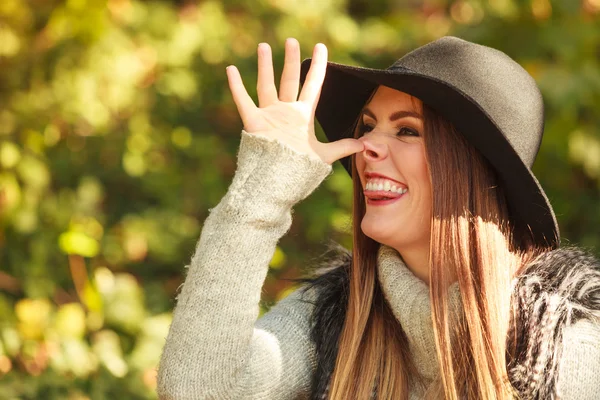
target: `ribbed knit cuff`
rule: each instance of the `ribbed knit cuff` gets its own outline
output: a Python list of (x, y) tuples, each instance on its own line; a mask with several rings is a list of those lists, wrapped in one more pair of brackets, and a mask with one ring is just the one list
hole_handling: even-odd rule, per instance
[(237, 170), (229, 189), (219, 206), (234, 209), (237, 214), (250, 214), (257, 216), (269, 210), (289, 209), (312, 193), (319, 185), (332, 171), (332, 166), (319, 158), (306, 154), (298, 152), (282, 142), (242, 131), (241, 141), (238, 156)]

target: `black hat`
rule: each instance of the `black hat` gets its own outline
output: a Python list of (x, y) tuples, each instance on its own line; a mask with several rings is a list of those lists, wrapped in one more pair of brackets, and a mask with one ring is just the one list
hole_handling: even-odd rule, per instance
[[(528, 226), (537, 244), (558, 247), (560, 243), (559, 229), (554, 212), (542, 188), (531, 170), (542, 140), (544, 125), (544, 108), (541, 94), (533, 78), (517, 63), (501, 51), (453, 37), (443, 37), (408, 53), (385, 70), (350, 66), (329, 62), (316, 111), (316, 117), (330, 142), (352, 136), (354, 125), (360, 112), (374, 90), (382, 85), (410, 94), (429, 106), (449, 121), (486, 157), (497, 172), (506, 193), (511, 216)], [(304, 83), (312, 59), (305, 59), (301, 67), (301, 82)], [(348, 156), (341, 162), (350, 173), (350, 160)]]

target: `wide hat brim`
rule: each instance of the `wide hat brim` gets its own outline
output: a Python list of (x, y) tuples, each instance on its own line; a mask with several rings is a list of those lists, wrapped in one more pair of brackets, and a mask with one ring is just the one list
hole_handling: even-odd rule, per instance
[[(360, 111), (373, 92), (380, 84), (409, 94), (419, 99), (451, 122), (489, 161), (496, 171), (506, 192), (511, 218), (529, 228), (537, 244), (554, 248), (560, 246), (560, 237), (558, 225), (553, 209), (543, 189), (530, 169), (539, 147), (533, 149), (533, 156), (528, 155), (529, 166), (522, 160), (499, 128), (479, 104), (452, 84), (431, 76), (397, 65), (384, 70), (351, 66), (328, 62), (326, 74), (315, 115), (325, 134), (330, 142), (353, 136), (353, 129)], [(312, 59), (305, 59), (301, 66), (301, 82), (303, 85)], [(351, 174), (350, 156), (340, 160), (347, 171)]]

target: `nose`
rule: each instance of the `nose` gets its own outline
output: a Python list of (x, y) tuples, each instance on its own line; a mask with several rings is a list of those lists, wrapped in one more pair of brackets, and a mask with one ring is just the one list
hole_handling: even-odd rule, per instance
[(376, 161), (380, 161), (386, 158), (388, 154), (388, 146), (384, 141), (377, 138), (376, 135), (360, 136), (359, 140), (363, 142), (364, 146), (364, 151), (363, 149), (362, 154), (365, 160), (373, 162)]

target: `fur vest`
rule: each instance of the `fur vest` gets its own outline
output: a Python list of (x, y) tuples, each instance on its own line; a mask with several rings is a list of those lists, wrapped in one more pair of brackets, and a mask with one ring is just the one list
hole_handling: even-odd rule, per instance
[[(591, 255), (577, 248), (561, 248), (544, 254), (533, 261), (516, 280), (511, 301), (517, 316), (512, 322), (508, 339), (517, 343), (516, 354), (507, 355), (507, 368), (510, 381), (522, 400), (557, 399), (556, 391), (564, 328), (583, 318), (599, 319), (600, 313), (600, 263)], [(312, 339), (315, 343), (318, 363), (313, 380), (312, 399), (322, 399), (327, 397), (329, 382), (336, 360), (338, 340), (342, 330), (348, 297), (349, 268), (351, 264), (351, 255), (346, 249), (331, 263), (329, 271), (310, 281), (310, 286), (316, 289), (317, 295), (312, 321)]]

